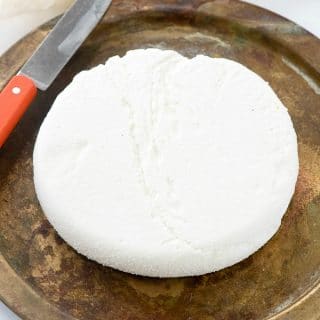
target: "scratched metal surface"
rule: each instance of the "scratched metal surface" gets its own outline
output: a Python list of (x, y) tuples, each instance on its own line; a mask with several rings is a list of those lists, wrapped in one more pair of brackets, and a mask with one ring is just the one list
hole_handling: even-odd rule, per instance
[[(320, 199), (320, 42), (298, 26), (274, 14), (250, 5), (231, 0), (130, 0), (126, 1), (114, 0), (112, 7), (103, 21), (64, 70), (47, 93), (41, 94), (0, 153), (0, 297), (24, 319), (41, 320), (45, 319), (140, 320), (252, 320), (269, 319), (316, 320), (320, 319)], [(190, 57), (200, 53), (215, 57), (226, 57), (241, 62), (259, 74), (268, 81), (288, 108), (298, 135), (299, 145), (300, 173), (295, 194), (279, 231), (267, 245), (246, 260), (234, 266), (218, 272), (199, 277), (178, 279), (153, 279), (134, 276), (103, 267), (79, 255), (60, 239), (45, 218), (35, 196), (32, 174), (32, 151), (37, 132), (44, 117), (58, 93), (68, 84), (76, 73), (105, 61), (110, 55), (123, 54), (130, 48), (154, 47), (175, 49)], [(21, 66), (52, 27), (55, 22), (50, 22), (27, 37), (0, 58), (0, 89), (7, 81)]]

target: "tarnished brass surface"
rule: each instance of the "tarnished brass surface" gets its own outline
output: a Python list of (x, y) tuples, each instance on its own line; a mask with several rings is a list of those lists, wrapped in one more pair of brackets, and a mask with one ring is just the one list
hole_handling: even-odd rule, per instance
[[(22, 121), (0, 154), (0, 297), (25, 319), (40, 320), (76, 319), (97, 320), (254, 320), (266, 319), (320, 320), (320, 158), (320, 42), (296, 25), (267, 11), (237, 1), (217, 0), (114, 0), (111, 10), (96, 30), (68, 65), (48, 92), (41, 94)], [(288, 108), (293, 120), (299, 140), (300, 173), (295, 194), (279, 231), (271, 241), (258, 252), (243, 262), (222, 271), (200, 277), (164, 280), (139, 277), (106, 268), (88, 260), (75, 252), (59, 238), (42, 213), (35, 195), (32, 174), (32, 151), (37, 132), (44, 117), (57, 94), (68, 84), (77, 72), (103, 62), (110, 56), (125, 53), (129, 48), (154, 47), (173, 48), (188, 56), (193, 56), (200, 53), (215, 57), (227, 57), (245, 64), (268, 81)], [(0, 59), (0, 89), (12, 77), (55, 23), (52, 21), (25, 38)]]

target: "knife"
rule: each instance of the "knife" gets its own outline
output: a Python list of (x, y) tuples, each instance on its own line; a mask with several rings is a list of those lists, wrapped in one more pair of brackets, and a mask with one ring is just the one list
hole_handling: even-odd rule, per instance
[(0, 147), (3, 145), (25, 112), (37, 95), (37, 90), (46, 91), (63, 68), (75, 53), (101, 19), (109, 7), (112, 0), (77, 0), (64, 15), (32, 56), (22, 68), (17, 75), (12, 78), (4, 89), (0, 94)]

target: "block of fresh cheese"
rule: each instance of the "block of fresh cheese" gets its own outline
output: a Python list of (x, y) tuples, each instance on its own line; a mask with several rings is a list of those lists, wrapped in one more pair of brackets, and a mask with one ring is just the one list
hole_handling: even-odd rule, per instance
[(78, 74), (70, 85), (58, 96), (41, 127), (34, 150), (34, 178), (37, 195), (46, 216), (62, 238), (80, 253), (104, 265), (133, 274), (156, 277), (179, 277), (205, 274), (230, 266), (248, 257), (260, 248), (277, 232), (294, 191), (299, 168), (296, 133), (287, 110), (267, 82), (244, 66), (231, 60), (200, 55), (190, 60), (174, 51), (154, 49), (130, 50), (124, 57), (114, 56), (104, 64)]

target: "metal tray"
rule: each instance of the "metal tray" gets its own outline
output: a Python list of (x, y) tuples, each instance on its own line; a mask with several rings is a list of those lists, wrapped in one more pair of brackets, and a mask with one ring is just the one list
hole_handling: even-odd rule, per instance
[[(24, 319), (35, 320), (82, 319), (89, 320), (235, 320), (286, 319), (313, 320), (320, 319), (320, 70), (320, 42), (300, 27), (272, 13), (244, 3), (230, 0), (114, 0), (112, 7), (107, 15), (62, 73), (48, 92), (41, 94), (23, 119), (6, 145), (0, 152), (0, 295), (5, 302)], [(79, 255), (60, 239), (45, 218), (35, 196), (32, 173), (32, 151), (37, 132), (44, 117), (58, 93), (68, 84), (76, 73), (104, 62), (109, 57), (116, 54), (122, 55), (129, 49), (146, 47), (173, 48), (190, 57), (200, 53), (215, 57), (226, 57), (241, 62), (259, 74), (268, 81), (288, 108), (293, 120), (299, 139), (300, 173), (295, 194), (279, 231), (267, 245), (246, 260), (230, 268), (200, 277), (177, 279), (153, 279), (134, 276), (103, 267)], [(0, 58), (0, 89), (10, 79), (55, 24), (53, 20), (25, 38)]]

